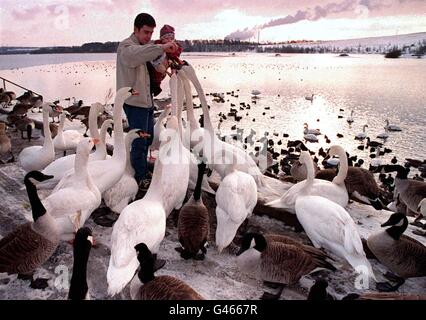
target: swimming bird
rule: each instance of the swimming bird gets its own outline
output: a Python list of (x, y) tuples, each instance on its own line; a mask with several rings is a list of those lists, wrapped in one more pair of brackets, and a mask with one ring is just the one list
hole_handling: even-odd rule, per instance
[(389, 125), (389, 121), (387, 118), (385, 121), (387, 126), (383, 127), (389, 131), (402, 131), (402, 129), (398, 126), (390, 124)]

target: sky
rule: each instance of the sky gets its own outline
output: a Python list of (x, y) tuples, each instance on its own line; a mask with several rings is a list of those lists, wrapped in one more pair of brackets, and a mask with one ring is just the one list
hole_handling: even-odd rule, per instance
[(154, 16), (157, 24), (153, 38), (158, 38), (161, 26), (168, 24), (175, 27), (177, 40), (191, 39), (235, 39), (265, 42), (270, 41), (274, 42), (305, 39), (310, 40), (331, 40), (370, 37), (421, 32), (426, 32), (426, 0), (195, 0), (37, 0), (30, 2), (26, 0), (0, 0), (0, 46), (62, 46), (81, 45), (88, 42), (120, 41), (132, 34), (134, 17), (141, 12), (147, 12)]

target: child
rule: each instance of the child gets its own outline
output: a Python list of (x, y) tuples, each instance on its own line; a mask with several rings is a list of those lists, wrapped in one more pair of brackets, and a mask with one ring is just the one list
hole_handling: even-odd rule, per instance
[[(181, 53), (182, 53), (183, 49), (177, 42), (176, 44), (176, 49), (173, 51), (167, 52), (153, 61), (151, 62), (155, 68), (155, 73), (153, 79), (154, 87), (159, 88), (163, 79), (164, 79), (167, 73), (167, 70), (169, 67), (173, 70), (180, 69), (184, 62), (179, 58)], [(162, 44), (175, 41), (175, 30), (172, 26), (168, 25), (164, 25), (160, 31), (160, 39), (153, 42), (157, 44)]]

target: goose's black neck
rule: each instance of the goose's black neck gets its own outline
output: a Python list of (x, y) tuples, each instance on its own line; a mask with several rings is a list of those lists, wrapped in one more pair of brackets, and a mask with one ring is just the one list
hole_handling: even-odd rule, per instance
[(28, 196), (32, 210), (33, 220), (35, 221), (46, 213), (46, 210), (43, 205), (38, 195), (37, 190), (34, 184), (30, 181), (31, 175), (27, 175), (24, 180), (24, 184), (25, 184)]
[(405, 231), (407, 229), (408, 223), (408, 219), (405, 217), (403, 220), (403, 224), (400, 226), (395, 225), (390, 227), (391, 228), (386, 229), (386, 231), (394, 240), (398, 240)]
[(201, 189), (204, 173), (206, 166), (206, 164), (202, 162), (199, 164), (198, 165), (198, 175), (196, 185), (193, 196), (195, 201), (199, 201), (201, 197)]
[(87, 278), (87, 265), (90, 252), (91, 248), (91, 244), (76, 244), (74, 248), (74, 255), (73, 272), (71, 280), (69, 295), (69, 299), (74, 300), (81, 300), (85, 299), (88, 291)]

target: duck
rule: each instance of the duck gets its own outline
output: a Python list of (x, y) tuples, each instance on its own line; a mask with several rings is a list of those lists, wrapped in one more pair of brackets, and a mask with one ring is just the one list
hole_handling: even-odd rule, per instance
[[(304, 195), (297, 197), (295, 207), (296, 215), (315, 248), (323, 248), (329, 251), (348, 262), (357, 272), (374, 280), (376, 279), (370, 263), (366, 257), (363, 247), (361, 239), (354, 222), (346, 210), (332, 201), (324, 197), (316, 195)], [(310, 188), (309, 184), (306, 189)]]
[(206, 165), (203, 161), (198, 166), (198, 177), (195, 189), (191, 197), (180, 210), (178, 220), (178, 238), (182, 247), (177, 249), (183, 259), (188, 259), (193, 258), (197, 260), (204, 260), (206, 252), (206, 245), (208, 240), (210, 227), (209, 222), (209, 214), (207, 208), (204, 204), (201, 195), (201, 187)]
[(62, 240), (71, 241), (74, 237), (74, 233), (83, 225), (90, 215), (101, 203), (101, 193), (93, 181), (88, 170), (88, 162), (89, 154), (95, 144), (98, 142), (97, 139), (87, 138), (83, 138), (77, 146), (77, 152), (74, 167), (74, 174), (66, 176), (56, 185), (51, 194), (42, 201), (46, 209), (55, 218), (60, 230)]
[(8, 154), (8, 152), (11, 156), (9, 162), (13, 162), (14, 160), (14, 156), (12, 151), (12, 147), (10, 138), (7, 136), (6, 131), (6, 124), (2, 122), (0, 122), (0, 155)]
[(408, 179), (409, 168), (406, 168), (400, 165), (384, 165), (378, 167), (378, 171), (384, 170), (386, 172), (391, 172), (396, 171), (395, 183), (394, 198), (399, 195), (399, 199), (406, 207), (406, 214), (412, 216), (416, 216), (415, 222), (419, 221), (423, 217), (423, 213), (419, 212), (419, 207), (421, 202), (426, 196), (426, 182)]
[(51, 135), (48, 117), (49, 117), (49, 110), (52, 109), (49, 103), (43, 103), (43, 125), (45, 136), (43, 146), (31, 146), (23, 149), (20, 153), (18, 157), (21, 167), (27, 172), (38, 170), (38, 171), (42, 170), (55, 159), (55, 155), (53, 141)]
[[(50, 258), (55, 251), (59, 243), (59, 230), (55, 220), (45, 208), (38, 195), (33, 180), (41, 181), (49, 179), (52, 177), (43, 174), (39, 171), (31, 171), (24, 176), (24, 182), (30, 203), (32, 212), (33, 221), (20, 225), (13, 231), (0, 239), (0, 273), (5, 272), (12, 274), (31, 275), (31, 279), (34, 271)], [(43, 287), (48, 287), (46, 283)]]
[(311, 94), (311, 96), (305, 96), (305, 99), (309, 101), (313, 102), (314, 94)]
[(139, 243), (134, 248), (137, 253), (137, 258), (140, 265), (140, 269), (131, 284), (130, 293), (132, 300), (205, 300), (202, 296), (191, 287), (180, 279), (167, 275), (155, 276), (155, 263), (156, 259), (149, 248), (145, 243)]
[(258, 199), (256, 182), (252, 176), (244, 172), (238, 170), (233, 166), (220, 184), (216, 192), (216, 215), (217, 219), (216, 236), (216, 244), (219, 254), (231, 243), (243, 222), (250, 218)]
[(387, 118), (385, 121), (387, 126), (383, 127), (389, 131), (402, 131), (402, 129), (398, 126), (390, 124), (389, 125), (389, 121)]
[(246, 233), (243, 238), (241, 247), (237, 255), (237, 265), (243, 271), (250, 273), (257, 271), (261, 279), (268, 283), (279, 284), (279, 289), (277, 294), (264, 293), (261, 299), (279, 299), (285, 285), (293, 285), (297, 283), (301, 277), (309, 273), (318, 268), (324, 268), (332, 270), (336, 270), (332, 265), (325, 260), (318, 257), (313, 257), (299, 247), (293, 245), (280, 242), (268, 242), (262, 234), (258, 233)]
[(365, 125), (363, 126), (363, 130), (360, 134), (359, 132), (355, 137), (355, 140), (363, 140), (367, 137), (365, 132), (365, 128), (369, 127), (367, 126), (369, 125)]
[(303, 193), (313, 195), (320, 195), (327, 198), (341, 206), (344, 207), (348, 204), (349, 197), (345, 185), (344, 181), (346, 178), (348, 169), (347, 158), (346, 154), (343, 148), (337, 145), (333, 145), (329, 150), (329, 156), (338, 155), (341, 160), (338, 175), (334, 178), (332, 182), (314, 178), (314, 167), (312, 159), (308, 151), (302, 151), (299, 159), (300, 163), (305, 164), (307, 169), (307, 179), (297, 183), (291, 187), (278, 199), (267, 203), (266, 205), (272, 207), (282, 208), (292, 213), (295, 213), (295, 200)]
[(75, 151), (79, 142), (80, 142), (83, 136), (79, 131), (75, 130), (63, 130), (65, 122), (67, 116), (65, 112), (60, 114), (59, 119), (60, 117), (60, 122), (58, 128), (58, 132), (53, 141), (55, 149), (59, 151), (63, 151), (63, 155), (66, 156), (66, 151), (71, 150)]
[(408, 220), (404, 213), (394, 213), (389, 218), (381, 227), (390, 227), (381, 231), (369, 235), (367, 242), (368, 247), (381, 263), (389, 269), (394, 274), (388, 273), (384, 276), (397, 284), (393, 285), (387, 283), (377, 283), (376, 287), (380, 291), (396, 291), (405, 281), (405, 279), (413, 277), (421, 277), (426, 276), (426, 247), (418, 241), (403, 234), (408, 225)]
[(350, 124), (354, 122), (354, 117), (353, 119), (354, 111), (352, 110), (350, 115), (347, 119), (346, 121)]
[[(52, 175), (55, 177), (42, 183), (37, 184), (37, 189), (53, 189), (57, 184), (69, 171), (73, 169), (76, 156), (76, 154), (73, 154), (62, 157), (55, 160), (42, 170), (43, 173), (47, 175)], [(107, 119), (102, 125), (100, 132), (100, 136), (98, 132), (98, 134), (91, 135), (91, 137), (96, 139), (100, 138), (99, 142), (95, 145), (96, 149), (95, 152), (90, 153), (88, 161), (104, 160), (107, 158), (106, 143), (106, 136), (107, 132), (113, 128), (113, 120)]]
[(321, 135), (321, 133), (319, 129), (309, 129), (308, 124), (306, 123), (304, 123), (304, 133), (305, 135), (310, 134), (317, 135)]
[(69, 300), (90, 300), (90, 294), (88, 289), (87, 278), (87, 266), (90, 253), (91, 249), (93, 245), (93, 239), (92, 230), (87, 227), (83, 227), (78, 229), (76, 233), (75, 238), (73, 242), (73, 256), (74, 256), (72, 273), (69, 290), (68, 297)]
[[(179, 209), (182, 205), (186, 194), (189, 177), (189, 157), (185, 158), (185, 149), (182, 145), (178, 131), (178, 119), (173, 115), (168, 121), (166, 130), (163, 132), (164, 138), (159, 137), (162, 143), (159, 151), (159, 155), (155, 162), (151, 183), (145, 195), (142, 199), (133, 202), (123, 209), (113, 227), (111, 238), (111, 255), (107, 272), (108, 294), (113, 296), (119, 293), (132, 279), (138, 266), (138, 262), (134, 248), (138, 243), (144, 242), (153, 253), (158, 254), (159, 246), (165, 235), (166, 218), (174, 208)], [(159, 258), (158, 265), (166, 263)]]
[(120, 214), (123, 209), (129, 204), (129, 202), (133, 201), (138, 191), (139, 187), (134, 176), (135, 172), (131, 164), (130, 157), (130, 151), (131, 145), (134, 139), (139, 138), (145, 138), (151, 136), (139, 129), (133, 129), (127, 133), (125, 139), (125, 143), (127, 152), (126, 163), (126, 167), (123, 175), (117, 184), (116, 184), (111, 188), (104, 192), (102, 196), (104, 200), (106, 206), (110, 208), (114, 213)]

